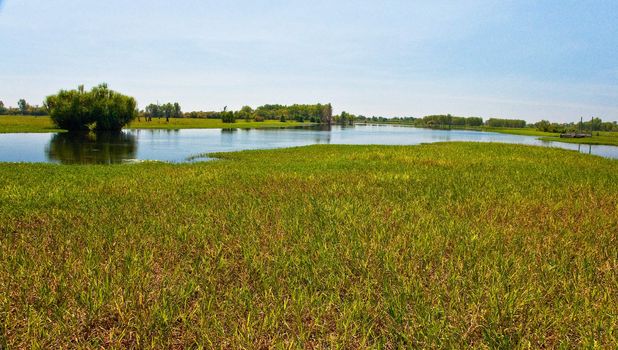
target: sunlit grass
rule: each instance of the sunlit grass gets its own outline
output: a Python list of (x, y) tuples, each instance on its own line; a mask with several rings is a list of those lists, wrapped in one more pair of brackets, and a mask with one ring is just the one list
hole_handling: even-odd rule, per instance
[(219, 119), (178, 118), (177, 119), (171, 118), (167, 123), (164, 118), (153, 118), (151, 122), (147, 122), (142, 118), (140, 122), (136, 120), (129, 125), (128, 128), (139, 129), (180, 129), (203, 128), (256, 128), (279, 127), (284, 127), (310, 125), (310, 123), (301, 123), (294, 121), (281, 122), (278, 120), (266, 120), (262, 122), (246, 121), (243, 119), (239, 119), (234, 123), (224, 123)]
[(61, 166), (46, 164), (0, 164), (0, 348), (167, 347), (242, 348), (400, 348), (497, 348), (614, 347), (618, 340), (618, 161), (556, 149), (502, 144), (444, 143), (418, 146), (321, 146), (221, 154), (223, 160), (199, 164), (143, 164), (112, 166)]
[(0, 115), (0, 133), (22, 133), (26, 132), (35, 133), (56, 132), (63, 131), (56, 128), (48, 116), (33, 116), (11, 115)]
[(618, 146), (618, 132), (593, 132), (592, 137), (580, 138), (560, 138), (560, 134), (558, 133), (543, 132), (533, 128), (490, 128), (484, 127), (479, 129), (481, 131), (495, 132), (519, 135), (538, 136), (540, 140), (557, 142), (581, 144), (606, 145), (613, 145)]
[(502, 133), (518, 135), (535, 136), (543, 136), (547, 137), (558, 136), (560, 135), (557, 133), (552, 133), (540, 131), (535, 128), (501, 128), (485, 127), (477, 129), (481, 131)]
[[(482, 127), (453, 127), (453, 129), (459, 129), (480, 131), (487, 132), (494, 132), (507, 134), (531, 136), (537, 136), (540, 140), (557, 142), (581, 144), (604, 145), (611, 145), (618, 146), (618, 132), (593, 132), (593, 137), (579, 138), (560, 138), (560, 133), (555, 133), (540, 131), (535, 128), (501, 128), (480, 126)], [(407, 124), (393, 123), (388, 123), (386, 124), (403, 125)]]
[(544, 137), (540, 140), (549, 141), (561, 142), (570, 143), (586, 144), (599, 145), (611, 145), (618, 146), (618, 132), (594, 132), (592, 137), (580, 138), (570, 138), (548, 137)]
[[(294, 121), (281, 122), (278, 120), (268, 120), (261, 122), (239, 120), (235, 123), (224, 123), (219, 119), (178, 118), (171, 118), (169, 122), (165, 122), (165, 118), (155, 118), (147, 123), (142, 117), (140, 121), (136, 120), (127, 127), (130, 129), (189, 129), (212, 128), (262, 128), (285, 127), (290, 127), (306, 125), (312, 125), (309, 123), (301, 123)], [(0, 133), (51, 132), (65, 131), (55, 127), (51, 120), (48, 116), (0, 116)]]

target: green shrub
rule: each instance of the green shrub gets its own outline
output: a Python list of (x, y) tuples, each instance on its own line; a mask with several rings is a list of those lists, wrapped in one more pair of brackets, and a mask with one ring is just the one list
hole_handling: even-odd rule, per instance
[(87, 93), (81, 85), (77, 90), (61, 90), (58, 94), (49, 96), (46, 99), (45, 104), (52, 120), (59, 128), (66, 129), (70, 131), (86, 130), (93, 126), (98, 130), (119, 130), (131, 121), (136, 117), (136, 102), (134, 98), (124, 95), (109, 89), (106, 84), (100, 84)]
[(236, 117), (233, 111), (225, 111), (221, 113), (221, 118), (223, 123), (235, 123), (236, 121)]

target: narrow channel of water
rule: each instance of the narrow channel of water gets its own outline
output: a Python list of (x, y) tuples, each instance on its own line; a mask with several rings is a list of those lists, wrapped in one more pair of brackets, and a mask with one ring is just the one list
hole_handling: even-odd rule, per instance
[(205, 154), (215, 152), (289, 147), (316, 144), (360, 144), (405, 145), (451, 141), (500, 142), (563, 148), (605, 157), (618, 159), (618, 147), (612, 146), (583, 145), (555, 142), (540, 141), (536, 137), (464, 130), (438, 130), (386, 125), (358, 125), (349, 127), (335, 126), (329, 128), (318, 127), (268, 129), (194, 129), (172, 130), (128, 130), (118, 134), (105, 134), (73, 135), (66, 133), (28, 133), (0, 134), (0, 162), (47, 162), (67, 164), (79, 163), (86, 164), (107, 164), (149, 160), (176, 162), (198, 161), (208, 159)]

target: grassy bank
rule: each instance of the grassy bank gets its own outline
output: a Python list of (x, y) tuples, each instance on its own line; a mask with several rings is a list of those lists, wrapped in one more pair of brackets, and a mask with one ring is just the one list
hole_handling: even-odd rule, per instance
[(186, 118), (171, 119), (167, 124), (164, 118), (160, 119), (155, 118), (149, 122), (144, 121), (144, 119), (132, 122), (128, 127), (130, 129), (188, 129), (211, 128), (266, 128), (289, 127), (307, 125), (312, 125), (309, 123), (301, 123), (294, 121), (281, 122), (278, 120), (266, 120), (261, 122), (238, 120), (234, 123), (224, 123), (219, 119), (208, 119)]
[(481, 127), (483, 128), (473, 129), (476, 130), (489, 132), (493, 132), (517, 135), (533, 136), (552, 137), (559, 137), (560, 134), (556, 133), (551, 133), (540, 131), (536, 129), (532, 128), (503, 128)]
[(57, 129), (48, 116), (33, 116), (11, 115), (0, 115), (0, 133), (35, 133), (58, 132), (64, 130)]
[[(583, 138), (561, 138), (559, 133), (544, 132), (533, 128), (498, 128), (481, 126), (483, 127), (452, 127), (452, 129), (468, 130), (503, 133), (508, 134), (531, 136), (535, 136), (544, 141), (562, 142), (567, 143), (601, 145), (611, 145), (618, 146), (618, 132), (594, 132), (593, 137)], [(413, 127), (411, 124), (393, 123), (387, 123), (385, 124), (397, 125), (401, 125)]]
[(582, 138), (579, 139), (573, 138), (547, 137), (542, 137), (539, 139), (546, 141), (550, 141), (570, 143), (584, 144), (601, 145), (609, 145), (618, 146), (618, 132), (594, 132), (592, 137)]
[(581, 144), (606, 145), (611, 145), (618, 146), (618, 132), (594, 132), (592, 137), (580, 138), (560, 138), (560, 134), (540, 131), (532, 128), (482, 128), (481, 131), (488, 131), (520, 135), (539, 136), (539, 140), (548, 141)]
[(618, 320), (618, 162), (563, 150), (500, 144), (445, 143), (416, 146), (322, 146), (222, 154), (223, 161), (178, 165), (150, 163), (116, 166), (61, 166), (45, 164), (0, 164), (0, 347), (18, 348), (109, 347), (183, 348), (200, 344), (207, 348), (306, 347), (322, 348), (405, 347), (423, 348), (610, 347), (616, 344)]
[[(219, 119), (204, 119), (188, 118), (170, 119), (169, 124), (163, 119), (154, 118), (150, 123), (143, 120), (139, 121), (135, 121), (128, 126), (129, 129), (188, 129), (211, 128), (264, 128), (289, 127), (307, 125), (311, 125), (308, 123), (299, 123), (294, 121), (282, 122), (275, 120), (267, 120), (263, 122), (259, 122), (239, 120), (235, 123), (224, 123)], [(0, 116), (0, 133), (23, 133), (30, 132), (34, 133), (45, 132), (54, 132), (65, 131), (55, 127), (48, 116)]]

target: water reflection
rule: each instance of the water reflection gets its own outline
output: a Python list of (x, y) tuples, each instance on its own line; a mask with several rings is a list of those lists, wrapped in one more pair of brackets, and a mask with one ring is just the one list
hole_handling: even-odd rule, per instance
[(320, 131), (330, 131), (332, 130), (332, 126), (327, 124), (319, 124), (321, 125), (306, 127), (307, 126), (302, 126), (299, 128), (303, 128), (311, 130)]
[(503, 134), (462, 130), (433, 130), (396, 126), (380, 125), (330, 126), (320, 126), (279, 129), (194, 129), (172, 130), (129, 130), (114, 134), (0, 134), (0, 162), (51, 162), (68, 164), (93, 163), (103, 164), (120, 163), (137, 159), (176, 162), (208, 160), (207, 154), (211, 153), (236, 151), (252, 149), (266, 149), (301, 146), (315, 144), (360, 144), (405, 145), (450, 141), (499, 142), (563, 148), (575, 151), (612, 158), (618, 158), (618, 147), (612, 146), (586, 145), (542, 141), (532, 136)]
[(48, 160), (58, 162), (62, 164), (110, 164), (121, 163), (136, 158), (137, 150), (137, 144), (135, 135), (124, 132), (100, 132), (98, 133), (59, 133), (54, 135), (51, 139), (46, 149)]
[(583, 153), (593, 154), (592, 153), (592, 145), (590, 144), (587, 145), (588, 150), (586, 153), (586, 145), (578, 144), (578, 152)]

